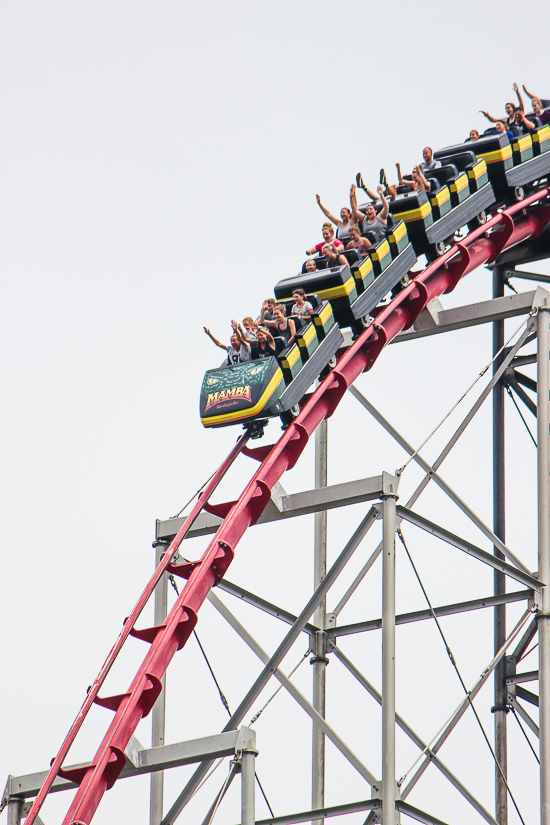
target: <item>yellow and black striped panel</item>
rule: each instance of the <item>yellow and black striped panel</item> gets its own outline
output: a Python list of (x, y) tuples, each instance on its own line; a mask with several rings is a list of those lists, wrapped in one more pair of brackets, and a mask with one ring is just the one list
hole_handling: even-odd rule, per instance
[(437, 221), (451, 210), (451, 194), (449, 188), (445, 185), (434, 193), (429, 195), (430, 203), (432, 208), (433, 218)]
[(470, 192), (473, 193), (477, 191), (488, 183), (488, 175), (486, 162), (483, 158), (479, 158), (476, 163), (471, 166), (468, 170), (468, 175), (470, 188)]
[(405, 249), (409, 242), (406, 224), (403, 220), (400, 220), (393, 225), (388, 236), (388, 240), (393, 259)]
[(279, 359), (285, 382), (288, 385), (301, 369), (302, 365), (301, 352), (299, 346), (295, 343), (284, 351), (284, 355)]
[(531, 135), (527, 134), (516, 138), (511, 141), (514, 165), (517, 165), (533, 157), (533, 142)]
[(309, 323), (303, 331), (299, 335), (297, 339), (298, 345), (304, 364), (317, 348), (319, 341), (314, 323)]
[(426, 229), (431, 226), (434, 220), (430, 202), (425, 192), (416, 192), (404, 195), (398, 195), (396, 199), (391, 202), (390, 207), (393, 216), (399, 220), (403, 220), (406, 224), (408, 234), (410, 238), (425, 234)]
[(453, 207), (457, 206), (469, 196), (470, 192), (468, 180), (468, 176), (465, 172), (461, 172), (454, 180), (449, 183), (449, 187), (451, 194), (451, 203)]
[(324, 302), (321, 307), (322, 308), (312, 315), (313, 321), (316, 327), (317, 333), (319, 340), (323, 340), (334, 325), (335, 321), (331, 305), (329, 302)]
[(361, 262), (352, 265), (352, 273), (354, 277), (358, 294), (361, 294), (374, 281), (375, 277), (373, 263), (370, 256), (368, 254)]
[(488, 167), (493, 171), (504, 173), (507, 170), (513, 166), (512, 148), (509, 143), (502, 146), (499, 146), (489, 151), (477, 154), (477, 156), (484, 159)]
[(349, 267), (342, 267), (343, 272), (341, 282), (337, 283), (333, 286), (325, 286), (321, 283), (315, 291), (322, 301), (330, 301), (332, 305), (333, 309), (338, 309), (347, 308), (357, 298), (357, 291), (354, 278)]
[(537, 156), (545, 152), (550, 150), (550, 126), (548, 124), (532, 132), (533, 147), (534, 155)]
[(369, 252), (373, 265), (374, 272), (377, 276), (385, 269), (388, 267), (392, 259), (389, 243), (387, 239), (384, 239), (375, 246), (370, 249)]

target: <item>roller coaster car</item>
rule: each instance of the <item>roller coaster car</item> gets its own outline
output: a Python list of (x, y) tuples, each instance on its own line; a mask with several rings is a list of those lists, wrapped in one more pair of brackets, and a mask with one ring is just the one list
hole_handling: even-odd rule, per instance
[(343, 342), (343, 337), (334, 317), (330, 304), (311, 293), (307, 298), (314, 307), (309, 323), (296, 316), (290, 316), (296, 324), (297, 341), (286, 348), (284, 339), (275, 337), (278, 355), (207, 371), (202, 384), (200, 402), (201, 421), (205, 427), (220, 427), (240, 423), (250, 428), (253, 436), (262, 436), (264, 419), (280, 415), (284, 425), (299, 412), (299, 403), (310, 386), (327, 366)]
[(444, 157), (441, 167), (424, 173), (431, 185), (430, 192), (406, 190), (399, 186), (397, 197), (389, 202), (390, 211), (394, 218), (404, 221), (412, 243), (417, 254), (424, 253), (431, 257), (440, 253), (446, 244), (450, 242), (457, 230), (475, 220), (484, 221), (484, 210), (495, 201), (492, 186), (488, 181), (486, 164), (482, 161), (477, 161), (475, 155), (464, 151), (462, 145), (462, 157), (455, 164), (455, 156)]
[(511, 140), (505, 135), (485, 135), (476, 140), (438, 150), (433, 155), (444, 164), (453, 163), (458, 166), (459, 160), (466, 154), (470, 154), (486, 162), (489, 180), (494, 190), (496, 199), (511, 202), (522, 199), (525, 195), (525, 187), (542, 178), (548, 177), (550, 170), (550, 126), (546, 125), (524, 135), (518, 135)]
[[(371, 312), (387, 294), (399, 291), (401, 282), (406, 280), (409, 271), (416, 262), (416, 256), (409, 240), (405, 223), (396, 220), (387, 230), (387, 237), (371, 247), (364, 259), (355, 249), (347, 250), (343, 253), (348, 260), (348, 265), (322, 269), (311, 272), (303, 271), (299, 275), (279, 281), (275, 288), (275, 296), (280, 302), (289, 301), (294, 289), (301, 287), (306, 293), (314, 292), (331, 304), (337, 322), (340, 327), (350, 326), (356, 332), (361, 331)], [(318, 265), (324, 265), (324, 259), (318, 259)]]

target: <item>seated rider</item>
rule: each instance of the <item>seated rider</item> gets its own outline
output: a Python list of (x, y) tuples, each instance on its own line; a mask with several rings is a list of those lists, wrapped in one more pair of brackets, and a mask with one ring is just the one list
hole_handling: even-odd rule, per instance
[(401, 171), (400, 164), (396, 164), (398, 173), (399, 183), (400, 185), (411, 189), (414, 191), (421, 191), (430, 192), (430, 184), (424, 175), (422, 170), (419, 166), (415, 166), (410, 179), (406, 178), (403, 178)]
[(469, 134), (469, 138), (465, 142), (471, 141), (475, 141), (479, 139), (480, 135), (479, 136), (479, 131), (475, 129), (471, 129)]
[[(266, 310), (264, 314), (266, 320), (274, 321), (273, 310), (277, 302), (275, 298), (271, 297), (264, 301), (264, 306), (266, 306)], [(261, 315), (256, 319), (256, 323), (260, 323)]]
[(336, 218), (329, 212), (327, 208), (322, 205), (319, 194), (316, 194), (316, 199), (319, 206), (328, 219), (337, 226), (336, 234), (336, 238), (344, 242), (349, 238), (349, 227), (351, 215), (351, 210), (344, 206), (340, 211), (340, 219)]
[(295, 325), (292, 319), (287, 319), (285, 306), (282, 304), (276, 304), (273, 310), (273, 321), (265, 320), (265, 314), (266, 304), (264, 304), (260, 318), (260, 325), (269, 327), (272, 334), (285, 338), (287, 346), (294, 342), (296, 335)]
[(420, 164), (420, 168), (421, 168), (425, 171), (431, 171), (437, 168), (441, 168), (441, 162), (433, 159), (433, 150), (429, 147), (425, 147), (423, 150), (423, 154), (424, 162)]
[(509, 128), (515, 124), (515, 114), (517, 110), (524, 112), (524, 104), (517, 83), (513, 83), (513, 88), (518, 99), (518, 106), (511, 102), (507, 102), (505, 105), (506, 118), (501, 117), (497, 118), (491, 116), (488, 112), (481, 110), (480, 111), (489, 121), (496, 124), (499, 120), (503, 120), (507, 128)]
[(310, 259), (306, 261), (305, 268), (307, 272), (313, 272), (317, 270), (317, 266), (315, 261), (314, 259)]
[(232, 321), (233, 333), (230, 339), (230, 346), (226, 346), (213, 336), (208, 328), (203, 327), (204, 331), (208, 335), (215, 345), (226, 351), (227, 357), (222, 366), (229, 366), (249, 361), (251, 358), (251, 350), (249, 344), (244, 340), (244, 336), (239, 331), (237, 321)]
[(252, 359), (256, 360), (268, 358), (277, 355), (277, 348), (273, 337), (269, 331), (265, 326), (258, 326), (257, 331), (257, 340), (251, 343)]
[(385, 236), (389, 211), (389, 205), (381, 185), (378, 185), (377, 191), (382, 202), (382, 209), (377, 213), (373, 204), (367, 205), (364, 213), (358, 210), (355, 187), (353, 186), (350, 195), (350, 199), (352, 207), (352, 214), (354, 222), (361, 228), (364, 236), (367, 231), (373, 233), (376, 243), (382, 240)]
[(310, 249), (306, 250), (306, 255), (312, 255), (320, 252), (324, 244), (329, 243), (333, 243), (336, 247), (345, 248), (342, 242), (334, 238), (334, 231), (332, 226), (329, 222), (323, 224), (322, 232), (324, 240)]
[(256, 338), (257, 324), (251, 316), (248, 316), (243, 319), (243, 326), (246, 331), (247, 341), (250, 339), (255, 340)]
[(327, 267), (330, 268), (341, 266), (348, 265), (347, 260), (333, 244), (329, 243), (323, 247), (322, 252), (327, 261)]
[[(507, 135), (508, 139), (511, 140), (515, 137), (513, 133), (509, 130), (507, 130), (505, 120), (498, 120), (495, 124), (495, 130), (492, 134), (501, 136), (503, 135)], [(527, 125), (527, 121), (523, 118), (523, 122)]]
[(351, 224), (349, 229), (350, 237), (350, 242), (347, 244), (346, 249), (355, 249), (364, 257), (368, 254), (368, 250), (372, 245), (369, 240), (361, 236), (359, 228), (357, 224)]
[(306, 294), (304, 290), (300, 288), (298, 288), (293, 291), (293, 298), (295, 302), (292, 307), (291, 311), (291, 315), (296, 315), (304, 319), (309, 320), (310, 318), (310, 314), (313, 310), (313, 306), (310, 302), (305, 300)]
[(532, 131), (538, 128), (536, 121), (532, 118), (537, 117), (542, 126), (547, 125), (550, 121), (550, 110), (543, 110), (540, 98), (532, 97), (533, 113), (530, 113), (526, 116), (521, 112), (521, 123), (527, 130)]

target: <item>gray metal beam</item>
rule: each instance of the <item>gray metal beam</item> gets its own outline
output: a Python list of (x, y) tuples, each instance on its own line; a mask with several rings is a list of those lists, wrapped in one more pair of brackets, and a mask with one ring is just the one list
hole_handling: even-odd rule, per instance
[(510, 295), (470, 305), (439, 311), (436, 324), (434, 321), (434, 326), (423, 329), (412, 329), (401, 333), (394, 339), (395, 343), (482, 324), (531, 313), (537, 290), (524, 293)]
[[(378, 790), (378, 782), (374, 777), (324, 719), (293, 684), (287, 676), (277, 667), (272, 674), (290, 694), (343, 755), (369, 784)], [(243, 640), (265, 665), (269, 660), (269, 656), (258, 643), (219, 599), (211, 592), (208, 596), (209, 601), (220, 613)]]
[(508, 694), (508, 700), (518, 714), (536, 736), (539, 737), (540, 732), (539, 727), (529, 715), (513, 694)]
[[(256, 524), (261, 524), (310, 514), (368, 501), (378, 500), (383, 494), (390, 494), (396, 491), (399, 480), (389, 473), (383, 471), (382, 475), (287, 495), (279, 484), (275, 490), (268, 504)], [(186, 539), (215, 533), (222, 522), (221, 518), (204, 512), (196, 520)], [(186, 517), (156, 521), (156, 538), (171, 540), (185, 522)]]
[(550, 283), (550, 275), (544, 275), (544, 274), (521, 271), (515, 269), (503, 268), (503, 273), (505, 278), (514, 277), (521, 279), (537, 281), (543, 283)]
[[(379, 508), (372, 506), (339, 556), (328, 572), (324, 580), (311, 597), (289, 632), (283, 640), (231, 717), (223, 730), (233, 730), (242, 720), (252, 704), (261, 692), (298, 637), (319, 603), (326, 595), (353, 554), (379, 516)], [(164, 818), (162, 825), (171, 825), (182, 811), (209, 769), (209, 761), (204, 761), (196, 770)], [(324, 720), (317, 714), (317, 720), (320, 725)], [(210, 591), (209, 596), (211, 602), (214, 594)], [(368, 770), (362, 766), (363, 770)]]
[[(473, 600), (433, 608), (436, 616), (447, 616), (514, 602), (533, 599), (533, 589), (510, 592), (501, 596), (490, 596)], [(382, 629), (382, 618), (371, 620), (329, 628), (326, 632), (327, 638), (332, 639), (342, 636)], [(397, 614), (395, 618), (396, 625), (399, 625), (432, 619), (432, 612), (428, 609), (401, 614)]]
[[(271, 603), (231, 582), (229, 582), (224, 578), (217, 584), (217, 588), (250, 604), (268, 614), (273, 616), (292, 626), (298, 617), (278, 606)], [(313, 635), (319, 629), (310, 623), (306, 623), (303, 628), (303, 632)]]
[[(421, 751), (429, 755), (432, 762), (446, 778), (486, 821), (490, 825), (498, 825), (492, 816), (448, 768), (440, 759), (403, 719), (396, 712), (395, 717), (396, 723)], [(382, 696), (359, 670), (350, 661), (337, 646), (331, 642), (330, 646), (334, 655), (380, 706), (382, 702)]]
[(315, 820), (370, 810), (379, 810), (381, 807), (381, 799), (371, 799), (330, 807), (326, 807), (298, 813), (286, 815), (274, 818), (261, 820), (257, 820), (255, 825), (294, 825), (294, 823), (308, 822)]
[[(135, 747), (136, 739), (132, 738), (129, 748), (129, 758), (120, 775), (121, 779), (210, 759), (214, 759), (235, 754), (237, 750), (242, 750), (243, 743), (255, 742), (255, 732), (243, 726), (241, 729), (180, 743), (147, 749), (139, 749)], [(36, 773), (19, 776), (9, 776), (4, 792), (2, 804), (12, 798), (29, 798), (37, 795), (48, 773), (46, 770)], [(50, 792), (59, 792), (77, 787), (76, 783), (57, 777)], [(81, 763), (69, 767), (72, 769), (83, 766), (90, 763)]]
[(424, 825), (447, 825), (437, 818), (410, 805), (403, 801), (398, 801), (396, 804), (396, 809), (401, 812), (421, 823)]
[[(398, 334), (390, 343), (394, 344), (441, 333), (449, 332), (516, 316), (529, 314), (532, 310), (537, 290), (511, 295), (487, 301), (446, 310), (442, 309), (437, 313), (432, 325), (428, 325), (419, 329), (414, 327)], [(344, 347), (352, 346), (352, 333), (347, 329), (344, 333)]]
[(521, 699), (539, 708), (539, 696), (530, 691), (526, 690), (526, 689), (516, 685), (515, 688), (516, 696)]
[(537, 669), (537, 671), (531, 671), (527, 672), (517, 673), (506, 678), (506, 684), (509, 685), (539, 680), (539, 673)]
[[(498, 547), (504, 555), (511, 557), (511, 552), (505, 545), (493, 532), (450, 487), (436, 471), (442, 462), (441, 456), (432, 466), (425, 460), (360, 392), (353, 385), (349, 391), (359, 402), (400, 445), (426, 473), (426, 477), (435, 482), (456, 505), (480, 530), (493, 544)], [(409, 508), (418, 497), (416, 493), (407, 504)]]
[[(521, 631), (530, 615), (530, 611), (526, 611), (517, 623), (498, 652), (483, 672), (473, 687), (460, 703), (437, 737), (436, 741), (430, 745), (430, 753), (437, 753), (454, 729), (474, 699), (493, 672), (498, 663), (505, 654), (507, 649), (514, 641)], [(412, 790), (430, 764), (431, 756), (427, 753), (422, 759), (421, 763), (405, 787), (402, 787), (401, 795), (404, 800)], [(414, 764), (406, 775), (406, 776), (413, 770)], [(516, 686), (517, 691), (524, 690)]]
[(508, 575), (530, 588), (540, 592), (543, 586), (538, 579), (521, 571), (489, 553), (448, 531), (416, 513), (401, 506), (397, 506), (397, 512), (400, 517), (418, 527), (490, 566)]

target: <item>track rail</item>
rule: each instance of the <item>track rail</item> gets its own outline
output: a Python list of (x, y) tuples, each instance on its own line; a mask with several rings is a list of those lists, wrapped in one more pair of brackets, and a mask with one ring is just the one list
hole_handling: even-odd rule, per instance
[[(164, 556), (105, 663), (64, 743), (30, 812), (26, 825), (34, 823), (41, 805), (58, 772), (80, 785), (62, 825), (89, 825), (105, 791), (114, 785), (126, 761), (124, 750), (140, 720), (150, 712), (161, 690), (161, 679), (176, 651), (184, 646), (196, 623), (198, 611), (210, 590), (222, 577), (233, 559), (235, 548), (249, 526), (257, 521), (270, 498), (272, 488), (285, 471), (294, 467), (316, 427), (332, 415), (346, 391), (362, 372), (371, 369), (383, 349), (399, 332), (412, 326), (419, 313), (433, 298), (453, 290), (461, 278), (482, 264), (494, 262), (503, 250), (541, 233), (550, 220), (550, 188), (546, 188), (494, 216), (488, 223), (472, 232), (417, 275), (411, 283), (379, 313), (375, 320), (340, 358), (337, 365), (312, 394), (299, 414), (274, 446), (247, 449), (246, 453), (260, 461), (260, 466), (237, 501), (215, 508), (225, 519), (199, 561), (182, 565), (171, 564), (170, 560), (192, 522), (235, 458), (244, 448), (247, 436), (243, 436), (218, 471), (216, 484), (212, 481)], [(103, 698), (98, 697), (99, 689), (120, 647), (120, 637), (126, 638), (146, 601), (165, 569), (188, 580), (162, 626), (131, 633), (150, 643), (150, 647), (126, 694)], [(91, 764), (73, 771), (64, 771), (60, 766), (89, 708), (94, 701), (113, 710), (115, 714)]]

